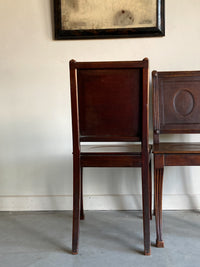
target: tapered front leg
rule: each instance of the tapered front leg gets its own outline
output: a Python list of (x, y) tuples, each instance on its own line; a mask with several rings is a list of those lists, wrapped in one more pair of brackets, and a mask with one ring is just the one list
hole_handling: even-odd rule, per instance
[(81, 180), (81, 199), (80, 214), (80, 219), (83, 220), (84, 220), (85, 216), (84, 215), (83, 200), (83, 167), (81, 167), (81, 174), (80, 172)]
[(156, 227), (156, 231), (157, 237), (156, 242), (156, 246), (161, 248), (164, 247), (164, 242), (162, 238), (162, 198), (163, 184), (163, 180), (164, 166), (159, 166), (159, 169), (156, 165), (157, 165), (156, 161), (158, 160), (159, 161), (159, 157), (157, 160), (156, 154), (155, 156), (155, 162), (154, 167), (155, 165), (154, 173), (155, 192), (155, 211)]
[(78, 254), (79, 235), (79, 231), (80, 213), (80, 198), (81, 184), (80, 173), (81, 171), (79, 157), (74, 156), (73, 161), (73, 222), (72, 241), (72, 254)]
[(150, 211), (149, 194), (150, 190), (149, 185), (149, 165), (148, 161), (144, 163), (143, 162), (142, 171), (142, 189), (143, 207), (143, 223), (144, 241), (144, 254), (147, 255), (151, 255), (150, 242)]

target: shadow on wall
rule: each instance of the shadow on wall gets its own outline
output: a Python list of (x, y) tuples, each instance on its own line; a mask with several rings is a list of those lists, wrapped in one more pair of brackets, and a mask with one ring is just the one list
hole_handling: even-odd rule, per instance
[(52, 33), (52, 35), (51, 36), (53, 40), (54, 38), (55, 27), (54, 22), (54, 2), (53, 4), (54, 0), (49, 0), (50, 2), (50, 9), (51, 21), (52, 29), (51, 27)]
[(55, 29), (54, 24), (54, 3), (53, 5), (54, 0), (49, 0), (47, 1), (39, 1), (38, 3), (40, 6), (40, 10), (43, 14), (43, 21), (45, 24), (45, 30), (44, 28), (45, 34), (49, 40), (53, 40), (55, 39), (54, 36)]

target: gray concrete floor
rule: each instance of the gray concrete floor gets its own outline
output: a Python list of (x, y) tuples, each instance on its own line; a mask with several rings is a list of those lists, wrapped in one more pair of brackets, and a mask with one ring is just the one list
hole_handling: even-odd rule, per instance
[(187, 266), (200, 267), (200, 213), (196, 211), (163, 212), (163, 221), (165, 248), (155, 248), (155, 219), (152, 220), (151, 225), (152, 256), (143, 256), (142, 212), (120, 211), (86, 211), (86, 217), (85, 221), (81, 221), (80, 244), (79, 255), (71, 256), (71, 234), (72, 212), (32, 212), (14, 213), (0, 212), (0, 267), (17, 267), (32, 266), (37, 267), (41, 266), (50, 267), (59, 266), (90, 267), (102, 267), (133, 266), (140, 267), (151, 266), (168, 267), (179, 266), (183, 267)]

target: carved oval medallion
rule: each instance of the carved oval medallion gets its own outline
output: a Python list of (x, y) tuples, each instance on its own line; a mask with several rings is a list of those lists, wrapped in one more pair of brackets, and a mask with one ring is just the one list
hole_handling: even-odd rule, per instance
[(194, 98), (192, 94), (187, 90), (181, 90), (174, 96), (174, 100), (173, 102), (175, 111), (179, 114), (183, 116), (185, 116), (189, 115), (192, 111), (194, 107)]

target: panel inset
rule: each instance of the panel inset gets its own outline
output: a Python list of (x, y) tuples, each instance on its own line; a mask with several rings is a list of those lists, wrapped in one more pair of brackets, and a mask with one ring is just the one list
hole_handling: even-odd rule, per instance
[(125, 136), (141, 138), (141, 131), (142, 127), (141, 123), (142, 109), (142, 73), (140, 69), (94, 69), (92, 70), (82, 69), (78, 71), (78, 89), (79, 109), (80, 133), (82, 137), (89, 136), (94, 138), (109, 138), (109, 136), (119, 138), (119, 140)]
[(159, 93), (159, 115), (160, 119), (159, 123), (160, 130), (164, 133), (165, 131), (180, 132), (196, 131), (194, 132), (200, 131), (200, 72), (191, 72), (191, 77), (189, 72), (178, 72), (173, 74), (169, 73), (161, 72), (158, 79)]
[(174, 97), (174, 98), (173, 102), (175, 111), (180, 115), (185, 116), (189, 115), (192, 111), (194, 107), (194, 98), (192, 94), (192, 93), (187, 90), (180, 90)]

